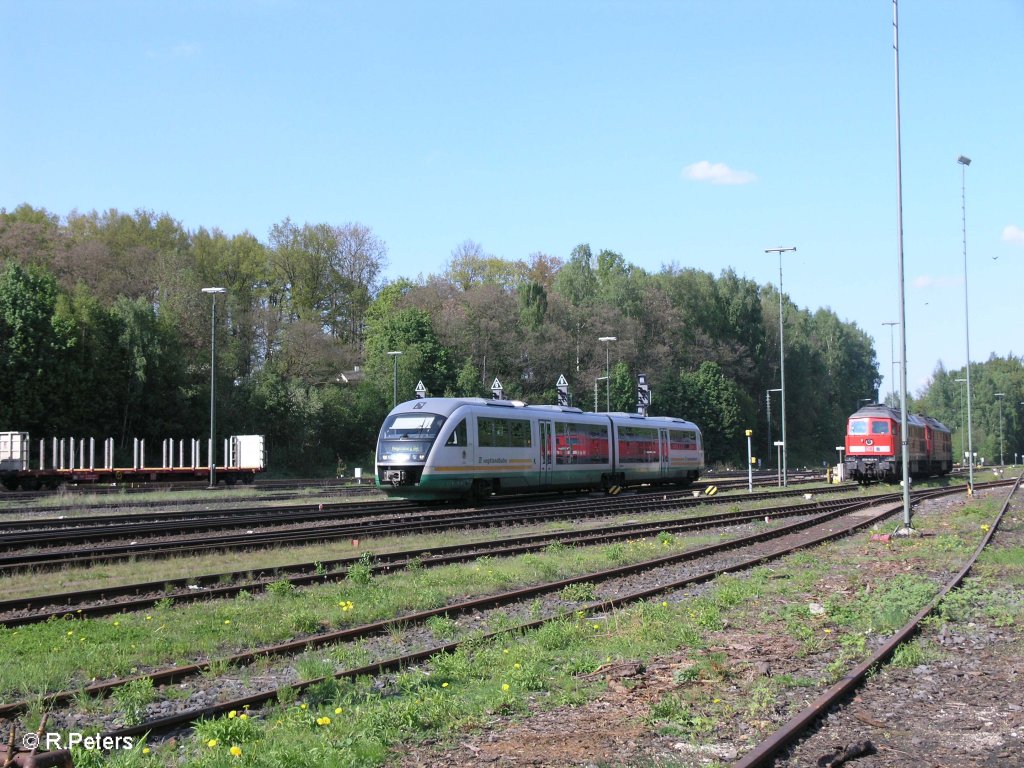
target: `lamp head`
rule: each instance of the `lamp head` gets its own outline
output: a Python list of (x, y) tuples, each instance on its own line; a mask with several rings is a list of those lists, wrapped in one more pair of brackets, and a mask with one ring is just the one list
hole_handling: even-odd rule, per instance
[(971, 165), (971, 159), (962, 155), (958, 157), (957, 162), (962, 165), (967, 166)]

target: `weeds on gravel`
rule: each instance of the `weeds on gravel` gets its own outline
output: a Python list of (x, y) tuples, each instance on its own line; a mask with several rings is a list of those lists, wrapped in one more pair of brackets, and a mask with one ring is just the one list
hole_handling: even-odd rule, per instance
[(1010, 626), (1024, 622), (1024, 603), (1021, 599), (1019, 590), (1014, 590), (1003, 584), (993, 584), (987, 579), (967, 578), (961, 588), (948, 594), (938, 607), (938, 615), (942, 620), (965, 623), (972, 620), (980, 621), (998, 626)]
[(124, 725), (129, 726), (137, 725), (144, 721), (147, 706), (156, 698), (152, 680), (148, 678), (140, 678), (131, 681), (113, 690), (111, 696), (121, 712)]

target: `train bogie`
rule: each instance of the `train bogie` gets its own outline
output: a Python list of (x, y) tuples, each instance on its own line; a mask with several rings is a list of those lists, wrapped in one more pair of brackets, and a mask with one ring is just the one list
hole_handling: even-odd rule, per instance
[(425, 501), (483, 497), (500, 493), (526, 493), (547, 490), (585, 490), (651, 483), (691, 483), (703, 469), (703, 451), (697, 426), (679, 419), (641, 417), (629, 414), (585, 413), (578, 409), (553, 406), (529, 406), (516, 401), (433, 398), (400, 403), (385, 420), (377, 442), (376, 484), (389, 495)]

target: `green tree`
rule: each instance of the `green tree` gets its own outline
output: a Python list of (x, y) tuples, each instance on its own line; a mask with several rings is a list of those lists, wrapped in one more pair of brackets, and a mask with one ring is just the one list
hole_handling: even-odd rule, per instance
[(73, 324), (55, 317), (58, 290), (54, 277), (40, 267), (25, 269), (13, 262), (6, 262), (0, 272), (0, 423), (11, 429), (36, 433), (51, 432), (59, 423), (59, 407), (68, 371), (62, 363), (62, 355), (74, 342)]
[(717, 363), (706, 361), (694, 373), (686, 372), (680, 373), (674, 397), (676, 412), (663, 414), (677, 416), (693, 421), (700, 427), (704, 439), (705, 459), (708, 464), (743, 461), (745, 454), (745, 444), (741, 440), (744, 428), (742, 423), (743, 397), (735, 383), (725, 377)]

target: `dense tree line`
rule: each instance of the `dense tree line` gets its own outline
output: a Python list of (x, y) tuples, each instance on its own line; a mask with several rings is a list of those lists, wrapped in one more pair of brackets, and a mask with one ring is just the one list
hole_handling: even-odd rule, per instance
[[(433, 395), (490, 396), (491, 381), (500, 379), (506, 397), (553, 404), (559, 375), (569, 380), (572, 403), (584, 409), (635, 410), (636, 375), (644, 372), (653, 392), (651, 414), (688, 417), (703, 427), (709, 462), (746, 463), (745, 429), (754, 429), (755, 454), (774, 464), (769, 438), (778, 439), (779, 398), (772, 395), (774, 435), (767, 434), (766, 392), (779, 383), (778, 291), (725, 270), (719, 275), (675, 265), (648, 274), (620, 254), (582, 244), (563, 257), (537, 253), (520, 260), (499, 259), (471, 240), (457, 245), (434, 275), (385, 281), (387, 246), (364, 224), (298, 224), (286, 218), (272, 227), (264, 242), (249, 233), (229, 236), (218, 230), (187, 231), (170, 216), (147, 211), (56, 215), (26, 205), (0, 215), (0, 427), (39, 435), (113, 436), (124, 447), (134, 438), (200, 437), (208, 427), (211, 299), (217, 304), (216, 393), (220, 434), (265, 433), (272, 470), (296, 475), (333, 471), (338, 464), (369, 467), (377, 428), (391, 405), (395, 357), (400, 400), (411, 398), (418, 381)], [(832, 462), (848, 414), (877, 391), (880, 375), (870, 336), (826, 309), (802, 310), (783, 298), (786, 333), (787, 426), (791, 464)], [(1005, 415), (1023, 399), (1019, 361), (989, 361), (992, 391), (1006, 391)], [(940, 371), (921, 404), (942, 414), (957, 403), (953, 375)], [(988, 446), (993, 418), (979, 397), (989, 378), (979, 375), (975, 442)], [(201, 288), (223, 286), (228, 293), (213, 300)]]
[(976, 462), (984, 461), (986, 465), (998, 464), (1001, 460), (1008, 464), (1024, 459), (1024, 359), (1011, 355), (1004, 358), (993, 355), (985, 362), (971, 364), (971, 428), (969, 441), (967, 434), (966, 368), (949, 371), (939, 362), (927, 388), (915, 402), (913, 410), (934, 416), (952, 429), (954, 458), (958, 460), (965, 455), (969, 444), (973, 444)]

